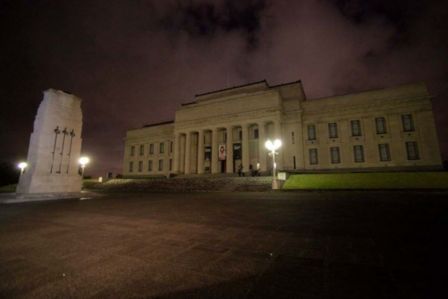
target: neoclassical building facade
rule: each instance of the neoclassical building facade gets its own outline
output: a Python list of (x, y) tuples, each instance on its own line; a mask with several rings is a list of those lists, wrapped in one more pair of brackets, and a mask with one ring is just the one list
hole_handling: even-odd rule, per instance
[(209, 174), (247, 172), (254, 170), (267, 174), (272, 170), (272, 160), (264, 146), (265, 140), (280, 138), (283, 144), (276, 159), (277, 167), (281, 170), (293, 172), (310, 171), (382, 171), (402, 169), (439, 169), (442, 165), (430, 96), (424, 83), (412, 84), (339, 96), (307, 100), (300, 81), (270, 87), (265, 80), (237, 87), (196, 95), (193, 102), (183, 104), (176, 112), (174, 121), (149, 125), (126, 132), (123, 173), (126, 177), (177, 174)]

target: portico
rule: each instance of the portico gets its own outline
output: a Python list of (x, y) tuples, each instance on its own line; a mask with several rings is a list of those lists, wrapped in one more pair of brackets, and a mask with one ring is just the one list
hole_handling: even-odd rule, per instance
[(252, 122), (238, 123), (222, 126), (195, 128), (188, 129), (184, 131), (177, 131), (175, 134), (174, 171), (178, 173), (189, 174), (204, 174), (209, 173), (214, 174), (223, 173), (232, 174), (238, 172), (241, 166), (243, 172), (247, 172), (251, 169), (263, 172), (270, 171), (267, 152), (264, 146), (265, 139), (275, 137), (275, 128), (281, 126), (273, 120), (261, 120)]

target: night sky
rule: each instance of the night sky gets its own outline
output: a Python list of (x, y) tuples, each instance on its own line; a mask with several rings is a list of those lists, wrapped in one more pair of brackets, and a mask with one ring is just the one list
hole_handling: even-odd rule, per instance
[(102, 175), (106, 172), (121, 173), (125, 131), (150, 123), (173, 120), (175, 109), (183, 102), (190, 102), (196, 94), (266, 79), (271, 84), (302, 80), (307, 98), (316, 98), (425, 80), (434, 99), (433, 104), (443, 157), (448, 160), (448, 33), (448, 1), (360, 0), (287, 0), (147, 1), (141, 0), (129, 1), (64, 1), (0, 0), (0, 96), (1, 100), (0, 121), (0, 161), (16, 161), (26, 158), (29, 138), (37, 108), (42, 99), (42, 91), (51, 88), (64, 90), (81, 97), (84, 117), (83, 136), (83, 152), (93, 159), (86, 174)]

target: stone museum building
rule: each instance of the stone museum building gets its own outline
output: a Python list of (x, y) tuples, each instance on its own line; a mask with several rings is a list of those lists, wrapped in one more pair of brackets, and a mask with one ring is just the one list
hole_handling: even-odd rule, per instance
[(177, 174), (201, 174), (236, 173), (240, 168), (244, 173), (254, 169), (265, 174), (272, 170), (272, 161), (264, 145), (267, 139), (281, 139), (283, 144), (276, 159), (278, 169), (290, 172), (323, 171), (358, 171), (440, 169), (442, 165), (430, 96), (424, 83), (409, 84), (395, 87), (317, 99), (307, 99), (300, 81), (271, 86), (265, 81), (197, 95), (192, 102), (183, 104), (175, 113), (174, 121), (148, 125), (128, 131), (125, 140), (124, 163), (124, 175), (128, 177)]

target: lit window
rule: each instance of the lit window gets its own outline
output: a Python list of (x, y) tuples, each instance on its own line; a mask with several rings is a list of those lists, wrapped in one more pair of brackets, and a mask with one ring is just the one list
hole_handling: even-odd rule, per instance
[(361, 127), (360, 122), (359, 120), (352, 120), (351, 123), (352, 136), (360, 136), (362, 135), (361, 131)]
[(331, 162), (332, 164), (336, 164), (340, 163), (340, 154), (339, 147), (331, 147), (330, 150), (331, 158)]
[(420, 159), (418, 149), (417, 142), (413, 142), (413, 141), (411, 142), (406, 142), (407, 159), (410, 160), (418, 160)]
[(337, 128), (337, 124), (335, 123), (330, 123), (328, 124), (329, 132), (329, 138), (337, 138), (338, 136)]
[(387, 132), (386, 125), (386, 121), (384, 117), (380, 117), (375, 119), (376, 126), (376, 130), (377, 134), (386, 134)]
[(308, 140), (316, 140), (316, 130), (315, 125), (311, 124), (307, 126), (308, 136)]
[(315, 165), (318, 164), (318, 150), (314, 148), (313, 149), (309, 149), (309, 155), (310, 163), (311, 165)]
[(364, 162), (364, 157), (363, 146), (361, 145), (356, 145), (353, 147), (354, 153), (354, 161), (357, 162)]
[(152, 172), (152, 168), (153, 168), (152, 164), (152, 160), (148, 160), (148, 172)]
[(391, 159), (390, 153), (389, 146), (388, 144), (379, 144), (379, 151), (380, 161), (390, 161)]
[(405, 114), (407, 115), (402, 115), (402, 119), (403, 131), (407, 132), (411, 132), (415, 130), (413, 121), (412, 116), (411, 114)]

